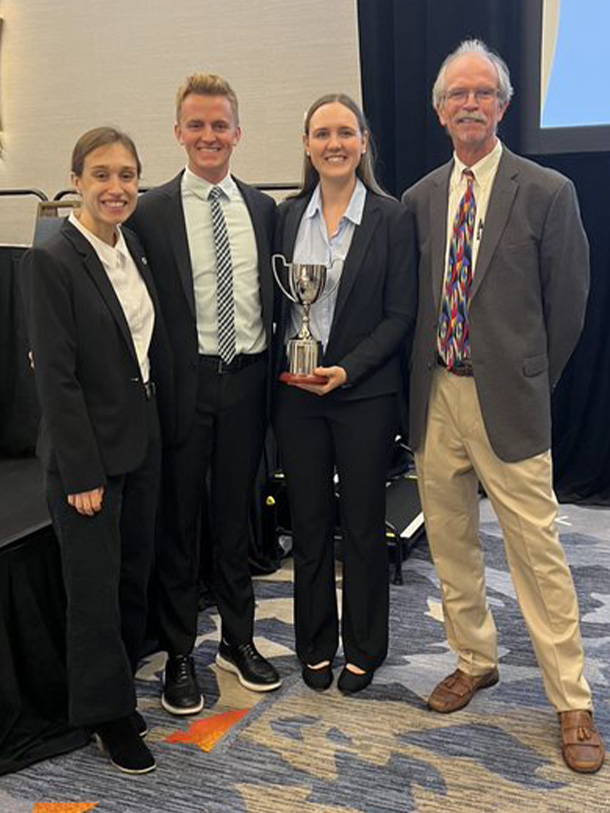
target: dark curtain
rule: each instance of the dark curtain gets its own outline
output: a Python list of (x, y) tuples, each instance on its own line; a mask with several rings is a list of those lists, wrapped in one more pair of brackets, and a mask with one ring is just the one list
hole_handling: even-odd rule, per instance
[(19, 263), (25, 249), (0, 247), (0, 457), (16, 457), (34, 454), (39, 416), (39, 410), (36, 398), (33, 376), (28, 364), (26, 330), (18, 283)]
[(0, 775), (20, 769), (36, 761), (71, 750), (87, 743), (88, 737), (83, 731), (70, 729), (67, 722), (67, 698), (65, 656), (65, 600), (58, 547), (52, 530), (48, 526), (26, 541), (0, 548)]
[[(442, 60), (464, 39), (477, 36), (499, 52), (509, 65), (515, 97), (501, 125), (500, 136), (508, 147), (521, 154), (521, 90), (526, 79), (522, 35), (527, 22), (525, 11), (527, 0), (391, 0), (358, 0), (363, 103), (377, 146), (380, 180), (396, 196), (432, 169), (451, 158), (452, 147), (431, 106), (431, 89)], [(610, 182), (610, 152), (530, 157), (569, 176), (576, 185), (591, 249), (591, 292), (583, 336), (553, 396), (555, 486), (560, 500), (610, 505), (610, 433), (605, 431), (610, 408), (610, 349), (605, 337), (605, 315), (610, 307), (610, 231), (606, 223), (608, 216), (604, 193)]]

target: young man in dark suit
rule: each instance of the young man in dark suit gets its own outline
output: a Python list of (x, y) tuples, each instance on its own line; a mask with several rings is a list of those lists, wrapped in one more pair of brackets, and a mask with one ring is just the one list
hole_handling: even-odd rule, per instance
[(175, 135), (187, 154), (187, 167), (172, 180), (144, 195), (130, 224), (143, 243), (154, 276), (173, 351), (176, 410), (176, 440), (165, 462), (161, 528), (157, 563), (158, 617), (161, 642), (168, 652), (162, 704), (173, 715), (197, 713), (204, 706), (192, 659), (197, 624), (198, 520), (207, 477), (211, 487), (211, 519), (214, 554), (214, 591), (222, 622), (222, 636), (216, 660), (219, 666), (235, 673), (242, 684), (253, 691), (273, 690), (281, 684), (277, 670), (258, 653), (253, 642), (254, 598), (248, 563), (249, 505), (256, 471), (261, 457), (267, 414), (267, 386), (273, 315), (273, 289), (270, 254), (275, 209), (273, 199), (230, 176), (231, 154), (241, 138), (237, 99), (228, 82), (212, 74), (194, 74), (178, 89)]

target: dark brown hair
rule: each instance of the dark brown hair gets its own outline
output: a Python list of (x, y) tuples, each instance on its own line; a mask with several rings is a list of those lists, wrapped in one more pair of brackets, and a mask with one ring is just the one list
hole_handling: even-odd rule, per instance
[(136, 147), (131, 137), (117, 128), (106, 126), (90, 129), (78, 139), (72, 153), (71, 166), (71, 171), (78, 177), (82, 176), (86, 156), (100, 147), (116, 143), (122, 144), (132, 155), (136, 162), (138, 178), (141, 174), (142, 168)]

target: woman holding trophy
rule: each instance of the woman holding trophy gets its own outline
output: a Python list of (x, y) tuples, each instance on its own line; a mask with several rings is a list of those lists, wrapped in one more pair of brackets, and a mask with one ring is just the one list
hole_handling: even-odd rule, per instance
[(345, 94), (329, 94), (318, 99), (307, 112), (304, 129), (304, 174), (301, 192), (279, 206), (274, 270), (285, 293), (278, 336), (284, 372), (276, 389), (274, 425), (286, 479), (292, 519), (295, 572), (295, 623), (296, 649), (305, 683), (315, 690), (326, 690), (333, 681), (332, 664), (340, 640), (334, 568), (334, 530), (336, 521), (335, 470), (339, 481), (339, 508), (343, 545), (343, 588), (342, 633), (345, 662), (337, 687), (346, 694), (366, 688), (387, 653), (389, 596), (388, 565), (385, 538), (385, 482), (399, 420), (399, 394), (403, 389), (401, 367), (408, 356), (417, 303), (414, 229), (410, 214), (395, 200), (386, 195), (375, 180), (369, 131), (360, 108)]

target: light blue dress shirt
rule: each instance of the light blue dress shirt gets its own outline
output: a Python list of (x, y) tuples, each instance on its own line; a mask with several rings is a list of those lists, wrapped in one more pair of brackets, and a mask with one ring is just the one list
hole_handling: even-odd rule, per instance
[[(335, 309), (338, 287), (343, 265), (351, 244), (356, 226), (361, 223), (367, 192), (362, 180), (358, 179), (347, 208), (334, 235), (329, 236), (323, 214), (321, 194), (319, 184), (315, 189), (300, 224), (295, 243), (293, 263), (325, 264), (328, 270), (326, 289), (333, 291), (330, 295), (313, 304), (310, 310), (310, 325), (313, 336), (320, 340), (325, 351), (328, 342)], [(291, 309), (291, 316), (285, 340), (297, 335), (301, 327), (302, 319), (302, 307), (294, 304)]]

